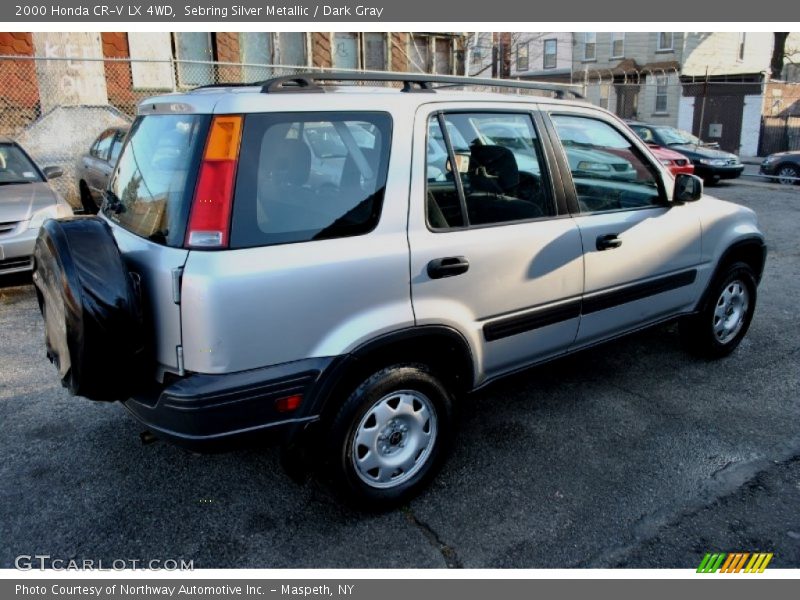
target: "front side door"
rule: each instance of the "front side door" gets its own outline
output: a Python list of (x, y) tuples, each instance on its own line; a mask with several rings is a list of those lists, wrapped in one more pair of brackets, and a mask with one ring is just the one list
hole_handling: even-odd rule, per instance
[(581, 320), (576, 346), (586, 345), (689, 309), (698, 298), (696, 274), (701, 258), (701, 224), (693, 204), (675, 205), (668, 202), (666, 185), (671, 184), (671, 178), (666, 178), (639, 144), (614, 121), (601, 113), (565, 112), (550, 115), (552, 131), (562, 146), (561, 160), (565, 170), (570, 172), (573, 185), (567, 187), (571, 207), (582, 238), (585, 268), (585, 285)]
[(468, 110), (443, 104), (422, 106), (415, 121), (413, 166), (409, 219), (409, 230), (412, 301), (417, 325), (448, 324), (469, 339), (477, 366), (476, 383), (564, 351), (573, 341), (577, 331), (583, 280), (580, 233), (573, 219), (567, 214), (562, 191), (548, 172), (553, 150), (542, 140), (528, 104), (514, 109), (505, 104), (502, 113), (489, 104)]

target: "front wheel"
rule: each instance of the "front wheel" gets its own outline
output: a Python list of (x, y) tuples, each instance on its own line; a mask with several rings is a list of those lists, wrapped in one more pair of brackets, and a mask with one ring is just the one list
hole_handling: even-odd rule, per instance
[(728, 266), (714, 281), (709, 289), (707, 299), (699, 313), (686, 318), (680, 323), (680, 333), (685, 346), (689, 351), (707, 358), (719, 358), (729, 355), (739, 344), (747, 332), (754, 313), (757, 295), (756, 279), (751, 267), (745, 263), (738, 262)]
[(800, 168), (790, 165), (784, 165), (779, 167), (777, 171), (778, 182), (783, 185), (791, 185), (800, 184)]
[(448, 391), (426, 366), (418, 364), (399, 364), (382, 369), (368, 378), (351, 394), (334, 419), (328, 434), (328, 474), (334, 486), (348, 500), (361, 507), (371, 509), (385, 509), (403, 502), (414, 496), (430, 481), (444, 458), (450, 440), (452, 423), (452, 402)]

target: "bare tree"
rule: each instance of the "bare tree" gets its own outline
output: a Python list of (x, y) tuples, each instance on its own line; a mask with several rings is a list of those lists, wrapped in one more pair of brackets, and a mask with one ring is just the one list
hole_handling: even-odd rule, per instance
[(786, 44), (789, 34), (788, 32), (773, 32), (774, 42), (771, 60), (770, 64), (771, 76), (774, 79), (781, 79), (785, 61), (787, 57), (786, 48)]

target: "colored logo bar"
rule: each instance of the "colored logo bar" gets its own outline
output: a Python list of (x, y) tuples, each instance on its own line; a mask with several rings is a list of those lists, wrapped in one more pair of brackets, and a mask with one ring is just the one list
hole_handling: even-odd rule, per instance
[(773, 553), (706, 553), (697, 569), (696, 573), (712, 573), (716, 572), (725, 573), (763, 573), (769, 563), (773, 557)]

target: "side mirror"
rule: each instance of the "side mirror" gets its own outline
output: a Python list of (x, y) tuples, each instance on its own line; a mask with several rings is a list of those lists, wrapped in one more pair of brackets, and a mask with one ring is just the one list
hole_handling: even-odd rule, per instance
[(64, 173), (62, 168), (58, 166), (48, 166), (43, 168), (43, 172), (47, 180), (49, 180), (61, 177)]
[(676, 175), (673, 194), (673, 203), (679, 203), (692, 202), (701, 199), (703, 192), (703, 181), (698, 176), (682, 173)]

